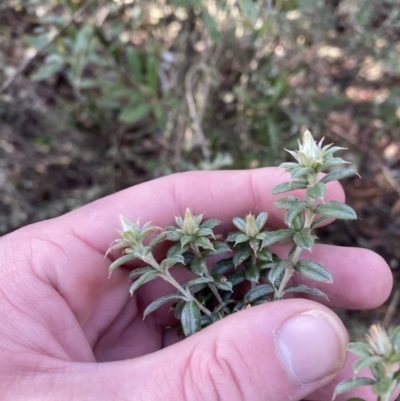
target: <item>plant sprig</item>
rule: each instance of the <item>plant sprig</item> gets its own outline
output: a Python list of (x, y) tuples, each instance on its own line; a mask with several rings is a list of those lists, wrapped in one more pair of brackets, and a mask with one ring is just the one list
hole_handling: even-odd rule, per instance
[[(114, 269), (134, 259), (140, 259), (146, 266), (133, 269), (129, 277), (134, 281), (130, 288), (131, 295), (145, 284), (157, 278), (162, 278), (176, 288), (176, 293), (166, 295), (152, 302), (144, 311), (144, 317), (166, 303), (172, 304), (175, 316), (180, 323), (184, 334), (188, 336), (231, 314), (256, 305), (282, 299), (287, 293), (304, 293), (327, 297), (320, 289), (299, 285), (288, 286), (289, 281), (296, 272), (316, 281), (332, 283), (333, 276), (324, 266), (314, 261), (301, 258), (301, 252), (305, 250), (312, 251), (316, 238), (314, 231), (322, 222), (333, 218), (344, 219), (356, 219), (356, 214), (351, 207), (336, 201), (323, 201), (327, 183), (357, 174), (353, 169), (336, 170), (324, 176), (320, 174), (331, 167), (347, 162), (332, 155), (341, 148), (330, 145), (322, 146), (322, 140), (317, 144), (309, 131), (306, 131), (297, 151), (288, 151), (297, 161), (280, 165), (291, 175), (291, 181), (277, 185), (272, 190), (272, 196), (296, 190), (304, 190), (304, 198), (290, 194), (275, 201), (275, 207), (285, 209), (284, 221), (288, 228), (276, 230), (267, 229), (268, 214), (264, 211), (254, 216), (251, 212), (243, 218), (235, 217), (232, 221), (237, 230), (228, 234), (224, 241), (217, 240), (214, 230), (221, 222), (217, 219), (203, 220), (203, 215), (194, 215), (188, 208), (183, 217), (175, 217), (175, 224), (162, 229), (146, 223), (141, 227), (121, 216), (122, 229), (121, 238), (114, 241), (107, 252), (123, 249), (123, 255), (112, 263), (109, 269), (111, 274)], [(282, 258), (272, 252), (269, 246), (282, 241), (292, 241), (292, 247), (287, 256)], [(185, 284), (179, 283), (171, 273), (175, 267), (185, 266), (194, 277)], [(159, 262), (153, 253), (153, 247), (161, 241), (168, 241), (170, 246), (165, 255)]]
[[(366, 343), (360, 342), (350, 343), (347, 348), (351, 352), (358, 358), (353, 367), (355, 375), (364, 369), (369, 368), (372, 377), (356, 377), (342, 382), (338, 384), (335, 390), (334, 397), (339, 394), (364, 386), (370, 386), (373, 393), (377, 395), (377, 401), (391, 401), (397, 386), (400, 384), (400, 325), (387, 333), (383, 328), (378, 325), (372, 325), (366, 337)], [(359, 398), (355, 399), (353, 398), (348, 401), (365, 401)]]

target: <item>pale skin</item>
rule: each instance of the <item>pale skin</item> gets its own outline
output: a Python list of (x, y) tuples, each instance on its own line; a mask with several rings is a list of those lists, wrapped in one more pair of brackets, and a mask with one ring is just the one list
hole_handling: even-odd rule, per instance
[[(289, 179), (279, 168), (268, 168), (248, 171), (194, 172), (174, 175), (133, 187), (95, 202), (61, 217), (26, 227), (0, 239), (0, 391), (0, 399), (7, 401), (32, 400), (97, 400), (243, 401), (330, 400), (335, 383), (352, 376), (351, 360), (338, 351), (336, 368), (328, 375), (306, 385), (301, 385), (288, 375), (277, 357), (274, 335), (287, 318), (310, 310), (323, 312), (336, 321), (345, 339), (345, 330), (333, 312), (325, 306), (353, 309), (367, 309), (379, 306), (389, 295), (392, 283), (390, 270), (382, 258), (369, 250), (317, 245), (309, 257), (325, 265), (334, 275), (334, 284), (319, 284), (318, 288), (327, 293), (329, 302), (313, 298), (281, 301), (252, 308), (234, 315), (183, 341), (163, 328), (174, 320), (166, 307), (142, 320), (142, 310), (153, 300), (172, 289), (158, 280), (147, 284), (131, 299), (129, 292), (128, 269), (118, 269), (108, 280), (108, 267), (118, 254), (103, 258), (110, 243), (118, 236), (119, 213), (131, 220), (151, 221), (158, 226), (173, 224), (173, 215), (183, 215), (187, 206), (196, 214), (204, 213), (206, 218), (219, 218), (222, 222), (218, 232), (227, 232), (233, 228), (230, 222), (232, 217), (264, 211), (269, 213), (268, 226), (282, 227), (283, 211), (271, 207), (278, 198), (270, 195), (270, 188)], [(326, 199), (344, 201), (344, 195), (339, 183), (329, 183)], [(336, 398), (340, 401), (356, 395), (372, 400), (364, 390)], [(186, 273), (177, 273), (178, 280)], [(287, 252), (281, 246), (277, 252)]]

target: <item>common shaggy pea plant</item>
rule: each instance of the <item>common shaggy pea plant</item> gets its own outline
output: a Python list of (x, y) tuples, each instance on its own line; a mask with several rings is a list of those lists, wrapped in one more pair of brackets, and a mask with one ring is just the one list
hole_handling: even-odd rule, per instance
[[(327, 219), (355, 219), (356, 215), (352, 207), (336, 201), (323, 201), (327, 183), (357, 174), (354, 169), (336, 169), (324, 176), (320, 173), (346, 163), (342, 158), (335, 157), (334, 153), (343, 148), (330, 145), (322, 146), (322, 140), (317, 144), (310, 132), (306, 130), (297, 150), (289, 152), (296, 161), (280, 164), (291, 176), (291, 180), (272, 188), (272, 195), (290, 194), (278, 197), (274, 207), (286, 209), (284, 221), (287, 227), (283, 229), (273, 230), (267, 227), (268, 213), (262, 212), (256, 216), (250, 213), (243, 218), (235, 217), (232, 221), (236, 229), (221, 240), (213, 231), (221, 222), (215, 219), (204, 220), (203, 215), (194, 215), (188, 207), (183, 217), (175, 217), (175, 225), (159, 228), (147, 223), (142, 226), (121, 216), (122, 229), (119, 233), (122, 238), (116, 239), (110, 246), (107, 253), (122, 249), (122, 256), (115, 260), (109, 268), (110, 274), (118, 267), (136, 259), (141, 260), (145, 266), (131, 270), (130, 277), (132, 283), (129, 290), (132, 295), (141, 286), (155, 279), (163, 279), (175, 287), (175, 292), (161, 297), (149, 304), (143, 313), (145, 317), (164, 304), (169, 304), (184, 335), (189, 336), (227, 316), (253, 306), (282, 299), (287, 294), (305, 293), (325, 297), (324, 293), (318, 289), (304, 285), (289, 285), (290, 280), (295, 273), (303, 275), (318, 282), (332, 283), (332, 274), (322, 265), (301, 255), (302, 250), (312, 250), (316, 239), (314, 229)], [(293, 244), (286, 257), (280, 257), (271, 251), (270, 246), (282, 241)], [(180, 283), (171, 272), (183, 266), (191, 272), (192, 277), (187, 283)], [(169, 248), (161, 260), (154, 256), (154, 246), (164, 240)], [(303, 197), (291, 195), (292, 190), (304, 190)]]
[[(335, 388), (335, 395), (363, 386), (370, 386), (373, 393), (377, 395), (377, 401), (392, 401), (397, 387), (400, 383), (400, 325), (386, 333), (383, 328), (378, 325), (372, 325), (366, 337), (366, 343), (358, 342), (348, 344), (348, 350), (359, 358), (354, 365), (353, 370), (356, 374), (368, 367), (371, 374), (370, 377), (356, 377), (342, 382)], [(352, 398), (347, 401), (365, 401), (360, 398)]]

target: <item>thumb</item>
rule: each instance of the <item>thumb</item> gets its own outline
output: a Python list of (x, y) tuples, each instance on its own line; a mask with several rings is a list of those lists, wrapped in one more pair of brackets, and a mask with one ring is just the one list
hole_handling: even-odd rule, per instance
[[(257, 306), (233, 315), (178, 343), (147, 356), (121, 362), (99, 364), (99, 377), (105, 375), (114, 387), (113, 394), (121, 394), (121, 399), (155, 401), (214, 401), (270, 401), (299, 400), (311, 393), (331, 380), (344, 364), (347, 335), (345, 329), (337, 316), (324, 306), (307, 300), (293, 299)], [(325, 399), (332, 398), (330, 393)]]

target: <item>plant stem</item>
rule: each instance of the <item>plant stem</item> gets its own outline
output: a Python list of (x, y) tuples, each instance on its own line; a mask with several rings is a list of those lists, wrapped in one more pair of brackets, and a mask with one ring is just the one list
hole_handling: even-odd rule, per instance
[[(252, 266), (256, 266), (257, 260), (257, 258), (254, 252), (252, 252), (251, 258), (252, 262)], [(255, 288), (257, 284), (256, 282), (252, 281), (251, 282), (251, 288)]]
[[(208, 286), (216, 298), (219, 303), (220, 304), (224, 303), (214, 283), (208, 283)], [(194, 252), (196, 257), (202, 257), (201, 253), (197, 245), (198, 244), (194, 244), (192, 249), (193, 249)], [(206, 264), (205, 263), (204, 270), (204, 274), (208, 276), (210, 276), (210, 274)]]
[(292, 276), (294, 272), (294, 267), (297, 262), (299, 257), (302, 250), (303, 249), (298, 246), (297, 246), (291, 258), (288, 262), (285, 268), (285, 272), (281, 283), (276, 293), (275, 292), (274, 300), (279, 300), (283, 298), (283, 293), (285, 289), (288, 282)]
[(202, 304), (188, 291), (181, 286), (172, 276), (169, 272), (166, 272), (164, 278), (165, 276), (166, 280), (182, 293), (187, 299), (189, 301), (195, 301), (201, 311), (211, 318), (212, 314), (203, 304)]
[(162, 273), (162, 277), (172, 285), (186, 297), (188, 301), (195, 301), (202, 312), (211, 317), (212, 313), (202, 304), (188, 291), (181, 286), (172, 276), (168, 270), (164, 272), (160, 265), (155, 259), (151, 252), (143, 260), (148, 263), (154, 268)]
[[(278, 290), (275, 293), (274, 300), (279, 300), (283, 298), (283, 294), (286, 286), (288, 282), (295, 272), (294, 267), (298, 261), (302, 248), (296, 246), (295, 250), (292, 255), (285, 268), (285, 272), (281, 283)], [(304, 228), (310, 228), (316, 215), (312, 211), (315, 205), (316, 199), (311, 198), (307, 200), (308, 207), (304, 212)], [(318, 181), (318, 173), (310, 174), (308, 176), (309, 187), (314, 186)]]

